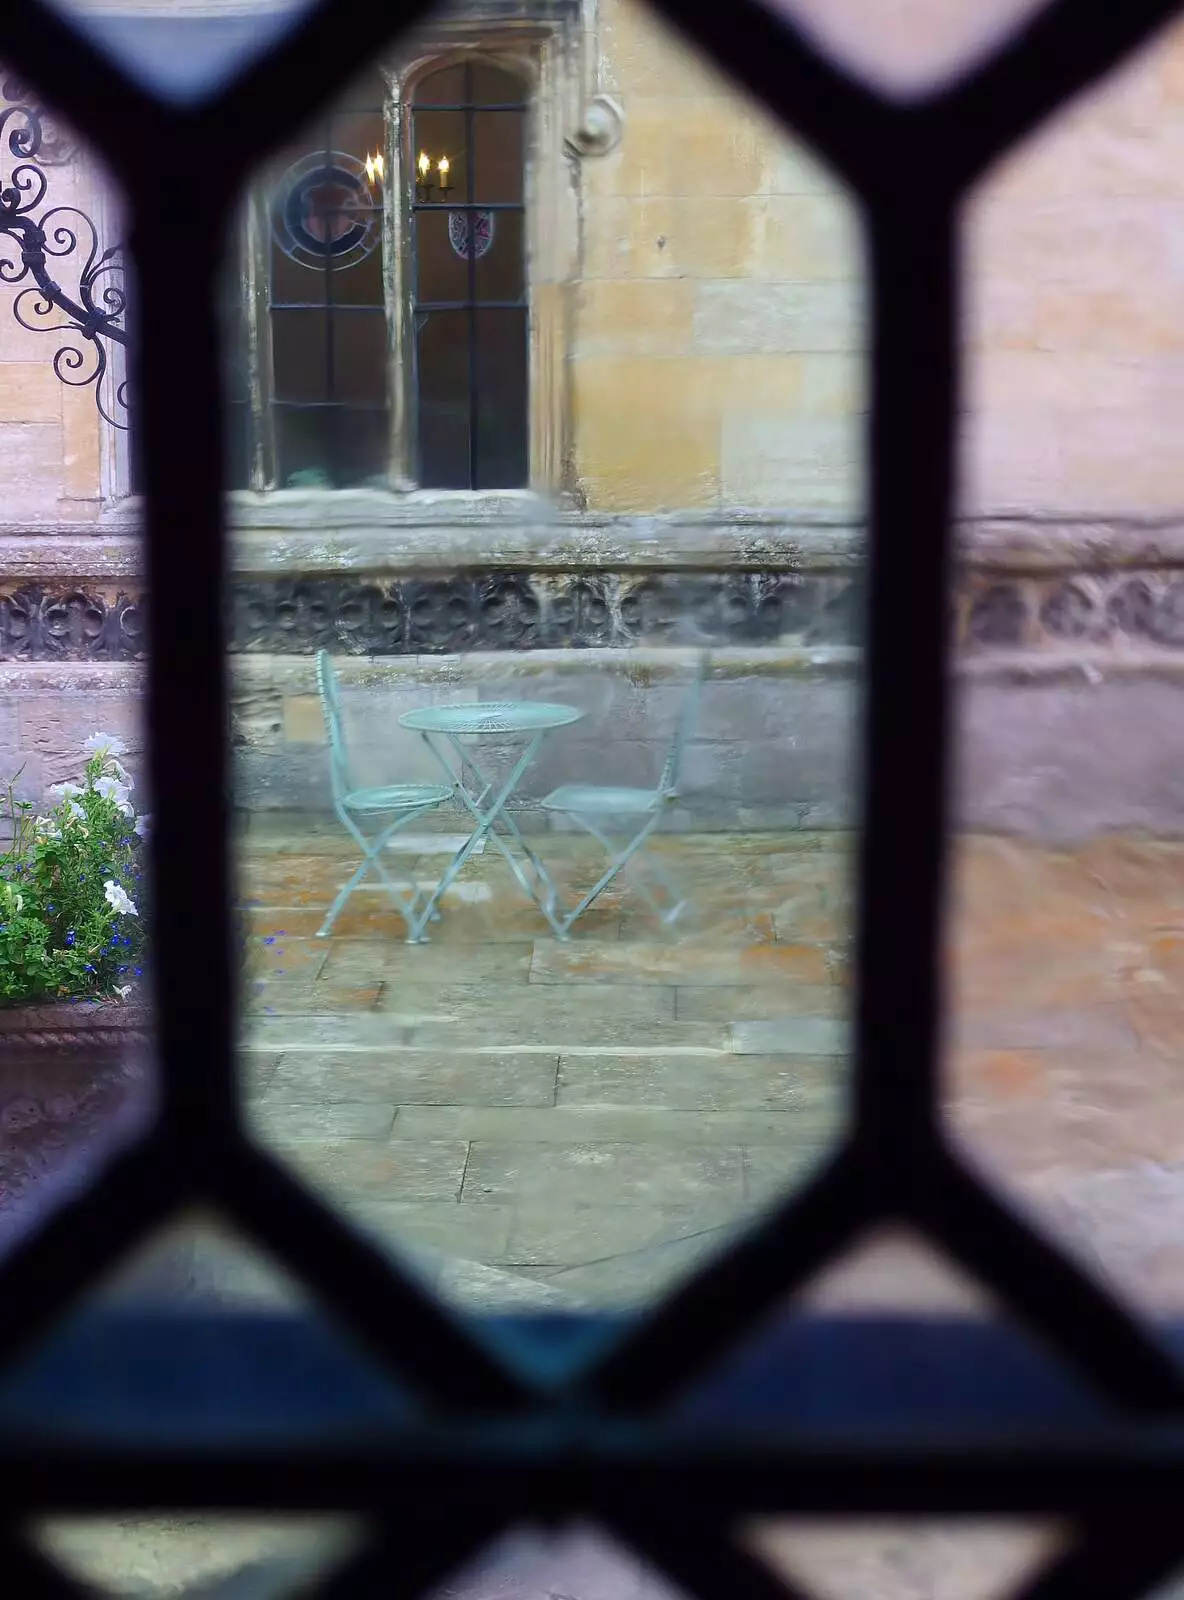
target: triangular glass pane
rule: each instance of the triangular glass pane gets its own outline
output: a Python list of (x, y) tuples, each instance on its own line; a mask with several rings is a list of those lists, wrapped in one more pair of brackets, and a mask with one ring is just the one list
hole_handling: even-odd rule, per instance
[(1021, 1592), (1022, 1585), (1065, 1548), (1069, 1534), (1057, 1526), (997, 1519), (895, 1519), (880, 1521), (855, 1519), (824, 1523), (792, 1518), (760, 1518), (746, 1525), (740, 1536), (745, 1545), (772, 1568), (818, 1600), (958, 1600), (1003, 1600)]
[(190, 1512), (166, 1516), (52, 1517), (39, 1520), (30, 1528), (30, 1542), (68, 1574), (92, 1585), (101, 1595), (141, 1600), (296, 1600), (353, 1554), (364, 1534), (356, 1520), (337, 1516), (296, 1516), (258, 1517)]
[(515, 1530), (493, 1544), (474, 1561), (467, 1563), (428, 1596), (427, 1600), (520, 1600), (686, 1600), (681, 1592), (670, 1580), (594, 1525), (580, 1525), (551, 1534), (529, 1529)]
[(1015, 1323), (989, 1290), (910, 1230), (886, 1227), (872, 1231), (837, 1261), (825, 1266), (800, 1292), (784, 1300), (683, 1402), (687, 1414), (700, 1418), (751, 1411), (767, 1418), (778, 1410), (800, 1424), (806, 1418), (824, 1428), (858, 1425), (872, 1430), (919, 1424), (918, 1418), (943, 1427), (956, 1414), (964, 1425), (994, 1427), (1027, 1406), (1075, 1423), (1102, 1415), (1097, 1401), (1064, 1366), (1056, 1351)]
[(411, 1404), (369, 1354), (277, 1263), (216, 1216), (199, 1212), (162, 1229), (87, 1294), (18, 1363), (0, 1386), (0, 1416), (9, 1426), (31, 1426), (51, 1434), (63, 1428), (99, 1436), (154, 1437), (165, 1434), (211, 1438), (286, 1434), (295, 1436), (377, 1412), (402, 1418)]
[(233, 0), (233, 4), (188, 5), (161, 0), (149, 4), (129, 6), (125, 0), (49, 0), (86, 38), (125, 71), (162, 96), (179, 101), (192, 101), (208, 96), (255, 59), (267, 53), (314, 0)]
[(893, 96), (912, 97), (941, 88), (975, 68), (1043, 6), (1045, 0), (994, 0), (990, 5), (968, 5), (962, 0), (899, 0), (889, 7), (872, 0), (765, 0), (771, 10), (782, 12), (802, 29), (820, 51), (845, 70)]

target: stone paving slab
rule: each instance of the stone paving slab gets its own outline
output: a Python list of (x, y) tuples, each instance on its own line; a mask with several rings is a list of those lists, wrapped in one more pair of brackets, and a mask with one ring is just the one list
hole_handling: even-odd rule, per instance
[(569, 1105), (548, 1108), (413, 1106), (399, 1109), (395, 1134), (401, 1140), (441, 1141), (455, 1139), (567, 1145), (636, 1143), (683, 1148), (696, 1144), (778, 1144), (815, 1136), (830, 1137), (836, 1120), (829, 1107), (817, 1112), (801, 1111), (680, 1110), (661, 1105), (622, 1107), (598, 1105)]
[(496, 1264), (516, 1259), (510, 1243), (517, 1216), (512, 1207), (489, 1204), (477, 1206), (461, 1205), (456, 1201), (415, 1202), (378, 1199), (360, 1200), (348, 1195), (336, 1198), (343, 1213), (386, 1247), (413, 1245), (463, 1259)]
[(832, 1056), (747, 1055), (726, 1054), (715, 1056), (656, 1054), (643, 1059), (613, 1054), (560, 1056), (556, 1099), (559, 1106), (636, 1106), (716, 1113), (759, 1110), (840, 1115), (848, 1076), (846, 1060)]
[(672, 1146), (664, 1143), (579, 1143), (568, 1145), (488, 1140), (471, 1144), (461, 1195), (463, 1203), (545, 1203), (559, 1211), (578, 1205), (689, 1203), (704, 1199), (740, 1205), (743, 1198), (743, 1150), (737, 1145)]
[(390, 1136), (398, 1110), (393, 1102), (385, 1104), (378, 1101), (336, 1101), (327, 1103), (317, 1100), (304, 1103), (270, 1100), (261, 1111), (261, 1102), (252, 1102), (253, 1112), (251, 1122), (258, 1135), (281, 1147), (295, 1141), (337, 1139), (385, 1140)]
[(1011, 1050), (1037, 1049), (1058, 1051), (1074, 1049), (1087, 1052), (1107, 1049), (1130, 1050), (1139, 1043), (1137, 1022), (1130, 1005), (1087, 1005), (1070, 1009), (1052, 1007), (1022, 1010), (1009, 1007), (1010, 992), (1002, 1003), (975, 1013), (964, 1007), (949, 1019), (948, 1030), (954, 1047)]
[(328, 1053), (317, 1051), (269, 1055), (270, 1069), (260, 1083), (262, 1102), (256, 1114), (264, 1120), (287, 1102), (374, 1101), (399, 1105), (486, 1106), (551, 1106), (555, 1101), (558, 1053), (454, 1053), (407, 1048)]
[[(545, 1202), (520, 1204), (506, 1209), (510, 1222), (502, 1262), (516, 1271), (550, 1267), (584, 1266), (706, 1235), (714, 1236), (734, 1226), (740, 1213), (730, 1197), (688, 1204), (594, 1205), (579, 1203), (561, 1210)], [(496, 1209), (484, 1204), (459, 1208), (465, 1215)]]
[(358, 983), (381, 982), (393, 990), (403, 986), (429, 986), (462, 982), (473, 984), (504, 984), (527, 981), (535, 949), (530, 941), (466, 945), (463, 951), (434, 944), (409, 945), (402, 941), (391, 946), (370, 942), (331, 941), (331, 950), (319, 980)]
[(531, 984), (563, 985), (620, 983), (634, 985), (647, 981), (663, 985), (740, 986), (797, 982), (825, 986), (832, 978), (826, 950), (819, 946), (775, 943), (771, 940), (737, 949), (710, 943), (683, 944), (675, 940), (663, 943), (579, 941), (567, 943), (536, 941), (530, 969)]
[(738, 1022), (731, 1025), (729, 1032), (732, 1051), (739, 1056), (755, 1056), (768, 1059), (779, 1055), (842, 1056), (851, 1046), (851, 1023), (847, 1018), (790, 1016), (772, 1020)]
[(838, 1141), (834, 1137), (816, 1134), (812, 1137), (781, 1145), (750, 1143), (744, 1147), (744, 1196), (746, 1203), (761, 1204), (784, 1198), (803, 1184), (834, 1151)]
[(469, 1155), (468, 1143), (457, 1140), (432, 1142), (355, 1139), (302, 1140), (283, 1144), (280, 1153), (309, 1185), (322, 1189), (331, 1200), (346, 1196), (362, 1199), (421, 1201), (453, 1200), (459, 1194)]
[(665, 1240), (635, 1252), (622, 1252), (585, 1265), (567, 1265), (546, 1271), (542, 1282), (570, 1298), (576, 1305), (591, 1309), (609, 1302), (625, 1311), (638, 1311), (720, 1253), (739, 1231), (738, 1220), (682, 1238)]
[(791, 1015), (822, 1017), (847, 1015), (851, 1007), (851, 991), (837, 984), (762, 984), (742, 987), (722, 986), (676, 988), (675, 1011), (676, 1019), (682, 1021), (708, 1021), (728, 1024), (751, 1021), (768, 1021)]

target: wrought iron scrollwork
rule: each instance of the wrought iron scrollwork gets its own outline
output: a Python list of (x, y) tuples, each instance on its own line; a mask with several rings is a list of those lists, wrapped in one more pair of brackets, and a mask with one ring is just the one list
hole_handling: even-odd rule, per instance
[[(127, 304), (122, 246), (102, 247), (94, 221), (76, 206), (58, 205), (38, 214), (50, 188), (45, 166), (67, 158), (68, 144), (60, 135), (48, 139), (46, 113), (26, 98), (21, 85), (10, 78), (0, 85), (0, 145), (16, 162), (7, 179), (0, 178), (0, 232), (19, 245), (19, 259), (0, 253), (0, 284), (11, 287), (33, 279), (14, 299), (13, 310), (19, 325), (33, 332), (57, 332), (72, 336), (62, 343), (52, 361), (58, 380), (73, 387), (94, 386), (98, 411), (114, 427), (127, 428), (127, 379), (115, 378), (108, 346), (128, 346), (128, 334), (123, 322)], [(79, 255), (87, 249), (73, 295), (51, 276), (51, 260)]]

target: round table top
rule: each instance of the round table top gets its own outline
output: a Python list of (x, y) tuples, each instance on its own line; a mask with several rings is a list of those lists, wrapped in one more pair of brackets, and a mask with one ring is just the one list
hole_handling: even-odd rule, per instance
[(569, 725), (581, 719), (586, 714), (581, 710), (562, 703), (528, 702), (485, 702), (424, 707), (403, 713), (398, 719), (401, 726), (418, 731), (454, 734), (489, 734), (542, 731)]

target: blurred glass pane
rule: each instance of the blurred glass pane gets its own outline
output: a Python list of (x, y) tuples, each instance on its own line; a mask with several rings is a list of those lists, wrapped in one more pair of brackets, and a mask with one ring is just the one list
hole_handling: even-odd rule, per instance
[(1028, 19), (1043, 8), (1042, 0), (897, 0), (889, 7), (872, 0), (767, 0), (771, 10), (781, 12), (793, 20), (822, 51), (844, 69), (895, 95), (912, 96), (940, 87), (968, 72), (1002, 45)]
[[(420, 1244), (422, 1270), (466, 1306), (634, 1307), (662, 1290), (818, 1166), (845, 1118), (851, 851), (858, 808), (851, 758), (860, 682), (865, 332), (862, 243), (856, 209), (815, 160), (638, 7), (620, 0), (601, 34), (605, 99), (585, 131), (570, 127), (572, 73), (591, 47), (575, 14), (555, 23), (531, 68), (493, 23), (478, 41), (485, 57), (457, 65), (442, 21), (378, 63), (401, 107), (367, 187), (382, 212), (382, 263), (391, 342), (389, 488), (334, 495), (332, 475), (295, 468), (359, 435), (359, 412), (340, 408), (337, 421), (277, 404), (284, 363), (262, 350), (285, 310), (260, 323), (259, 414), (272, 413), (278, 455), (263, 479), (300, 493), (235, 499), (234, 677), (239, 889), (250, 933), (242, 1036), (253, 1130), (390, 1249)], [(314, 667), (324, 648), (340, 708), (326, 722)], [(275, 217), (278, 164), (262, 177), (254, 214)], [(377, 846), (368, 870), (344, 814)], [(269, 233), (256, 258), (279, 260)]]
[[(406, 1417), (410, 1403), (356, 1337), (286, 1269), (219, 1215), (200, 1210), (156, 1230), (95, 1283), (21, 1357), (0, 1383), (0, 1410), (9, 1428), (28, 1428), (31, 1415), (47, 1437), (87, 1439), (100, 1446), (197, 1428), (208, 1441), (242, 1443), (244, 1426), (236, 1394), (249, 1369), (255, 1413), (254, 1436), (305, 1440), (340, 1422), (343, 1409), (385, 1413), (388, 1420)], [(249, 1328), (227, 1340), (212, 1327), (213, 1316), (224, 1329), (227, 1317), (253, 1319)], [(276, 1335), (277, 1317), (288, 1331)]]
[(532, 1531), (513, 1531), (476, 1559), (468, 1563), (436, 1589), (429, 1592), (428, 1600), (481, 1600), (493, 1596), (524, 1600), (623, 1600), (680, 1600), (684, 1592), (635, 1554), (592, 1526), (579, 1525), (548, 1536)]
[(885, 1227), (874, 1230), (866, 1239), (824, 1269), (802, 1289), (795, 1301), (798, 1307), (822, 1313), (872, 1315), (899, 1312), (987, 1317), (996, 1316), (998, 1308), (992, 1296), (957, 1263), (905, 1228)]
[(310, 0), (213, 0), (199, 6), (179, 5), (168, 0), (49, 0), (86, 38), (125, 71), (165, 98), (189, 102), (213, 93), (275, 45), (308, 8)]
[(937, 1519), (845, 1520), (838, 1524), (788, 1518), (763, 1518), (747, 1525), (743, 1541), (775, 1571), (820, 1600), (947, 1600), (1000, 1600), (1020, 1593), (1037, 1573), (1065, 1547), (1071, 1534), (1055, 1526), (998, 1519)]
[[(132, 451), (121, 396), (126, 369), (122, 206), (97, 163), (64, 122), (0, 65), (0, 116), (9, 112), (0, 160), (0, 189), (21, 196), (13, 231), (0, 238), (0, 482), (4, 521), (0, 565), (0, 1245), (20, 1236), (59, 1199), (86, 1184), (107, 1157), (147, 1123), (154, 1091), (153, 1029), (146, 991), (151, 951), (151, 911), (144, 832), (151, 805), (139, 695), (145, 645), (143, 568), (137, 519), (117, 508), (132, 486)], [(110, 314), (109, 327), (92, 341), (72, 328), (54, 283), (67, 298)], [(39, 285), (33, 271), (40, 242), (49, 257)], [(22, 134), (28, 146), (23, 160), (9, 146)]]
[(217, 1597), (249, 1596), (251, 1600), (294, 1600), (311, 1592), (317, 1581), (345, 1561), (360, 1544), (360, 1531), (351, 1519), (328, 1516), (281, 1516), (270, 1518), (189, 1512), (170, 1516), (52, 1517), (35, 1524), (30, 1534), (36, 1546), (70, 1575), (93, 1585), (104, 1595), (135, 1597), (139, 1600), (209, 1600)]
[(951, 900), (948, 1112), (961, 1145), (1098, 1274), (1161, 1313), (1184, 1305), (1184, 1249), (1178, 1220), (1184, 1196), (1184, 1095), (1177, 1063), (1184, 1027), (1178, 982), (1184, 935), (1184, 749), (1181, 744), (1179, 469), (1177, 439), (1184, 397), (1176, 219), (1184, 185), (1178, 154), (1184, 134), (1184, 31), (1178, 23), (1000, 164), (968, 206), (968, 406), (963, 437), (962, 568), (957, 604), (961, 664), (960, 827)]

